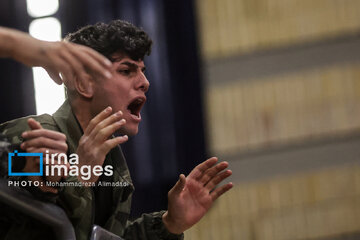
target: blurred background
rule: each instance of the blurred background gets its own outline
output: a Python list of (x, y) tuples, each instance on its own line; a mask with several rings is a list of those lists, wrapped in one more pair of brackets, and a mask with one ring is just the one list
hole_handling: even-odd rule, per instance
[[(123, 146), (136, 188), (134, 197), (133, 218), (142, 213), (166, 208), (166, 193), (175, 182), (180, 173), (187, 173), (208, 156), (214, 155), (229, 162), (233, 173), (234, 188), (216, 202), (208, 214), (194, 227), (185, 233), (187, 239), (242, 239), (255, 240), (306, 239), (360, 239), (360, 0), (190, 0), (176, 1), (154, 0), (108, 0), (104, 1), (88, 0), (68, 1), (2, 0), (0, 4), (0, 25), (31, 32), (36, 37), (49, 37), (53, 31), (56, 40), (86, 24), (122, 18), (144, 28), (154, 40), (153, 54), (146, 60), (148, 78), (151, 84), (148, 103), (144, 110), (140, 134)], [(27, 68), (10, 60), (0, 60), (2, 84), (0, 89), (1, 109), (1, 122), (17, 117), (56, 110), (58, 102), (49, 104), (48, 99), (61, 99), (63, 94), (40, 97), (40, 92), (49, 93), (50, 86), (42, 90), (36, 87), (49, 83), (52, 87), (56, 86), (48, 80), (36, 80), (41, 70)], [(37, 2), (42, 6), (53, 6), (44, 13), (35, 13), (28, 7)], [(46, 30), (50, 21), (50, 27), (41, 34), (35, 29)], [(43, 102), (52, 108), (40, 107)]]

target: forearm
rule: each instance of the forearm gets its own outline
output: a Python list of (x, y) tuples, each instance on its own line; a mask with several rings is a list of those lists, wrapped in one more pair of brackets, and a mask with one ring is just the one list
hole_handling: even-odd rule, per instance
[(82, 76), (89, 73), (100, 74), (107, 78), (112, 78), (111, 69), (112, 63), (107, 59), (93, 49), (75, 44), (62, 41), (50, 42), (37, 39), (31, 36), (27, 33), (16, 30), (3, 27), (0, 27), (0, 58), (11, 58), (27, 66), (38, 66), (42, 67), (46, 70), (56, 83), (61, 84), (64, 80), (58, 75), (62, 73), (64, 78), (69, 80), (73, 79), (73, 74), (80, 76)]
[(21, 32), (14, 30), (8, 28), (0, 27), (0, 57), (11, 57), (13, 56), (15, 47), (13, 46), (16, 46), (16, 41), (19, 35), (19, 34), (23, 34)]
[(1, 27), (0, 28), (0, 57), (7, 58), (11, 58), (24, 64), (28, 66), (40, 66), (47, 60), (41, 59), (42, 54), (43, 56), (42, 50), (47, 42), (39, 40), (34, 38), (28, 34), (17, 30)]

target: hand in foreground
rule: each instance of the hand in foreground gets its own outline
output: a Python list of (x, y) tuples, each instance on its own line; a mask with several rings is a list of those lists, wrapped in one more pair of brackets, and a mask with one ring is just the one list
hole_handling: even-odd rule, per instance
[(12, 29), (0, 27), (0, 57), (10, 57), (28, 66), (39, 66), (43, 67), (57, 84), (62, 84), (63, 80), (61, 79), (60, 72), (64, 77), (64, 82), (73, 80), (72, 75), (75, 75), (82, 79), (85, 76), (87, 71), (91, 74), (99, 75), (104, 77), (111, 78), (111, 62), (106, 58), (97, 52), (90, 48), (80, 45), (63, 41), (59, 42), (49, 42), (36, 39), (25, 33)]
[(206, 213), (210, 208), (216, 199), (227, 191), (232, 188), (233, 184), (229, 183), (217, 188), (215, 188), (219, 183), (232, 174), (231, 170), (222, 171), (229, 166), (227, 162), (222, 162), (216, 165), (217, 158), (213, 157), (195, 167), (186, 178), (182, 173), (178, 181), (168, 194), (168, 210), (162, 217), (164, 223), (169, 232), (176, 234), (180, 234), (198, 222)]
[[(106, 156), (112, 148), (127, 141), (128, 137), (127, 135), (111, 138), (112, 134), (113, 134), (121, 127), (126, 123), (125, 119), (122, 119), (122, 115), (123, 115), (121, 111), (112, 114), (112, 107), (108, 107), (101, 112), (95, 117), (91, 120), (79, 142), (77, 153), (79, 157), (79, 163), (80, 167), (84, 165), (90, 165), (92, 170), (96, 166), (102, 166), (104, 162)], [(83, 179), (87, 176), (78, 176), (79, 181), (84, 182), (93, 183), (97, 181), (99, 177), (91, 173), (90, 179)]]
[[(64, 41), (58, 42), (47, 42), (43, 41), (39, 47), (34, 46), (34, 52), (36, 51), (37, 55), (33, 55), (34, 59), (29, 59), (29, 64), (26, 65), (40, 66), (44, 68), (52, 79), (58, 84), (62, 84), (63, 81), (70, 87), (73, 80), (73, 76), (77, 76), (79, 78), (85, 78), (88, 74), (87, 72), (94, 75), (98, 75), (107, 78), (112, 78), (111, 69), (112, 63), (102, 55), (92, 49), (85, 46)], [(62, 75), (63, 79), (59, 76)]]
[[(28, 124), (31, 130), (23, 133), (22, 136), (26, 141), (20, 145), (22, 149), (29, 153), (43, 153), (43, 161), (44, 167), (46, 163), (45, 160), (46, 149), (50, 157), (52, 153), (53, 154), (67, 154), (68, 147), (66, 143), (66, 137), (64, 134), (54, 131), (42, 128), (39, 122), (35, 121), (35, 120), (31, 118), (28, 120)], [(39, 172), (40, 157), (26, 157), (26, 164), (24, 170), (26, 172)], [(48, 192), (57, 193), (56, 189), (45, 185), (46, 184), (41, 176), (29, 176), (28, 179), (34, 182), (35, 181), (39, 182), (39, 187), (41, 191)], [(58, 175), (56, 170), (54, 176), (45, 176), (45, 169), (44, 174), (46, 181), (57, 182), (61, 180), (61, 178), (66, 177), (64, 171), (61, 171), (59, 175)], [(57, 157), (54, 157), (55, 162), (54, 166), (61, 166), (67, 169), (69, 168), (69, 163), (59, 162)], [(51, 166), (51, 158), (49, 157)]]

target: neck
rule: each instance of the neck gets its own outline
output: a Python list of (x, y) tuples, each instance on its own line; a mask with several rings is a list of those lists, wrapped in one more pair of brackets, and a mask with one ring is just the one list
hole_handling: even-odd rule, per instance
[(87, 102), (78, 102), (82, 100), (79, 100), (78, 99), (73, 101), (70, 103), (74, 114), (76, 117), (83, 131), (84, 132), (87, 127), (88, 126), (90, 121), (92, 118), (91, 112), (90, 111), (90, 107)]

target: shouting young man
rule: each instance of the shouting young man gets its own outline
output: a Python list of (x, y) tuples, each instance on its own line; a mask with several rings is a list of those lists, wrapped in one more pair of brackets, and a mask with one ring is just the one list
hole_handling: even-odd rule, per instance
[[(119, 145), (127, 141), (129, 136), (137, 135), (141, 119), (140, 111), (146, 101), (146, 94), (150, 85), (145, 73), (144, 57), (150, 54), (152, 42), (148, 35), (141, 29), (125, 21), (115, 20), (107, 24), (103, 23), (87, 26), (67, 36), (66, 41), (90, 47), (108, 58), (112, 63), (111, 71), (112, 77), (108, 79), (98, 74), (74, 76), (66, 81), (67, 93), (68, 98), (55, 114), (34, 117), (44, 128), (57, 131), (65, 134), (68, 147), (67, 156), (74, 155), (74, 161), (69, 160), (69, 164), (64, 166), (64, 183), (82, 183), (75, 186), (65, 186), (57, 192), (57, 204), (63, 208), (74, 226), (77, 240), (88, 239), (92, 226), (96, 224), (126, 239), (182, 239), (184, 231), (196, 224), (206, 213), (216, 199), (232, 187), (231, 182), (217, 188), (219, 183), (231, 175), (231, 170), (225, 170), (229, 164), (225, 162), (217, 163), (217, 158), (210, 158), (194, 168), (188, 176), (181, 174), (178, 181), (168, 194), (168, 210), (144, 215), (133, 222), (128, 221), (131, 205), (131, 196), (134, 189), (126, 162)], [(10, 139), (25, 139), (21, 148), (31, 151), (27, 145), (34, 149), (34, 144), (30, 144), (37, 131), (25, 132), (22, 137), (15, 138), (27, 130), (27, 117), (4, 124), (0, 128)], [(12, 227), (25, 233), (37, 229), (31, 221), (12, 223)], [(54, 143), (44, 141), (38, 144), (43, 149), (52, 147)], [(121, 183), (120, 186), (98, 184), (104, 182)], [(45, 238), (41, 232), (37, 232), (36, 239)], [(8, 239), (15, 233), (8, 230)]]

